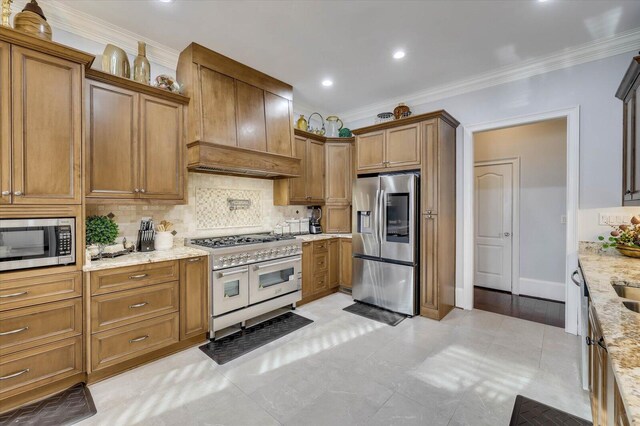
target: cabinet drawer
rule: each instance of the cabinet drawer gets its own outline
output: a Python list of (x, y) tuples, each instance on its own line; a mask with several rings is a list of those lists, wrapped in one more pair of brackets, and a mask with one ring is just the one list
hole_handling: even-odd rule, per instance
[(82, 372), (82, 338), (80, 336), (63, 340), (5, 356), (0, 360), (0, 398), (5, 398), (46, 384)]
[(4, 281), (0, 281), (0, 311), (30, 306), (37, 304), (62, 300), (82, 296), (82, 272), (75, 272), (73, 273), (57, 274), (12, 280)]
[(91, 336), (91, 363), (93, 370), (98, 370), (136, 357), (172, 344), (179, 341), (179, 313), (174, 313), (95, 334)]
[(178, 311), (179, 305), (179, 283), (176, 281), (135, 289), (95, 296), (91, 299), (91, 332), (97, 332), (128, 324), (153, 317)]
[(314, 242), (314, 253), (319, 253), (328, 251), (328, 246), (329, 240), (327, 239), (328, 240), (323, 240)]
[(52, 303), (39, 306), (19, 309), (0, 313), (0, 355), (5, 355), (12, 352), (82, 334), (82, 302), (80, 298)]
[(91, 291), (92, 295), (108, 293), (115, 291), (124, 290), (143, 287), (152, 284), (157, 284), (171, 281), (175, 281), (179, 279), (179, 265), (178, 261), (168, 261), (113, 269), (93, 272), (91, 274)]
[(314, 292), (319, 292), (328, 289), (329, 285), (328, 276), (325, 272), (325, 274), (315, 275), (313, 280), (313, 284)]
[(318, 253), (317, 255), (314, 251), (314, 262), (313, 267), (314, 273), (324, 272), (328, 270), (328, 258), (329, 260), (328, 252), (322, 253)]

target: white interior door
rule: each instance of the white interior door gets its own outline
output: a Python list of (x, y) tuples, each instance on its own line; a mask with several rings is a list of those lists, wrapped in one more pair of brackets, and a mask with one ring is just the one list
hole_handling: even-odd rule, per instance
[(512, 292), (512, 261), (513, 187), (513, 164), (496, 164), (494, 165), (475, 165), (475, 258), (474, 285), (505, 291)]

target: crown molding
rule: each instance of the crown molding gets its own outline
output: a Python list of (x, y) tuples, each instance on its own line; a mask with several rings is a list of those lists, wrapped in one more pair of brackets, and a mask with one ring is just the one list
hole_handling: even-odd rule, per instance
[(402, 96), (392, 98), (347, 111), (338, 114), (345, 123), (367, 118), (373, 119), (375, 115), (382, 111), (392, 110), (394, 106), (401, 102), (415, 106), (507, 83), (601, 59), (640, 49), (640, 27), (632, 30), (606, 38), (597, 40), (540, 58), (530, 60), (471, 77)]
[[(111, 43), (136, 56), (138, 50), (137, 45), (138, 41), (144, 41), (147, 45), (147, 57), (150, 62), (175, 70), (178, 62), (179, 51), (144, 37), (131, 31), (122, 28), (89, 14), (82, 12), (56, 0), (39, 0), (40, 4), (50, 25), (55, 29), (59, 29), (95, 42), (104, 45)], [(12, 7), (14, 13), (22, 10), (27, 0), (14, 0)], [(100, 54), (101, 52), (91, 52)]]

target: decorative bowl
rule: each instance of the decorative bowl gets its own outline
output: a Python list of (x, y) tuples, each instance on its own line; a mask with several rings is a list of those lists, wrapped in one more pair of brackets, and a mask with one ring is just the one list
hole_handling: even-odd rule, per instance
[(622, 245), (617, 245), (616, 248), (622, 255), (629, 257), (635, 258), (639, 258), (640, 260), (640, 248)]

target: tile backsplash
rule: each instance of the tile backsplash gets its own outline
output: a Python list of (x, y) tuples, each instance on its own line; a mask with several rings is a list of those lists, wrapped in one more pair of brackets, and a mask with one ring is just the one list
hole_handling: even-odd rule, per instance
[[(141, 218), (150, 217), (157, 223), (163, 220), (171, 221), (176, 231), (176, 243), (187, 237), (200, 237), (263, 232), (269, 232), (279, 223), (290, 218), (301, 218), (307, 216), (307, 208), (303, 206), (273, 206), (273, 180), (193, 173), (188, 173), (188, 205), (121, 205), (115, 204), (87, 205), (87, 215), (107, 215), (112, 212), (120, 231), (119, 236), (135, 241)], [(234, 209), (230, 209), (230, 201), (239, 205)]]

